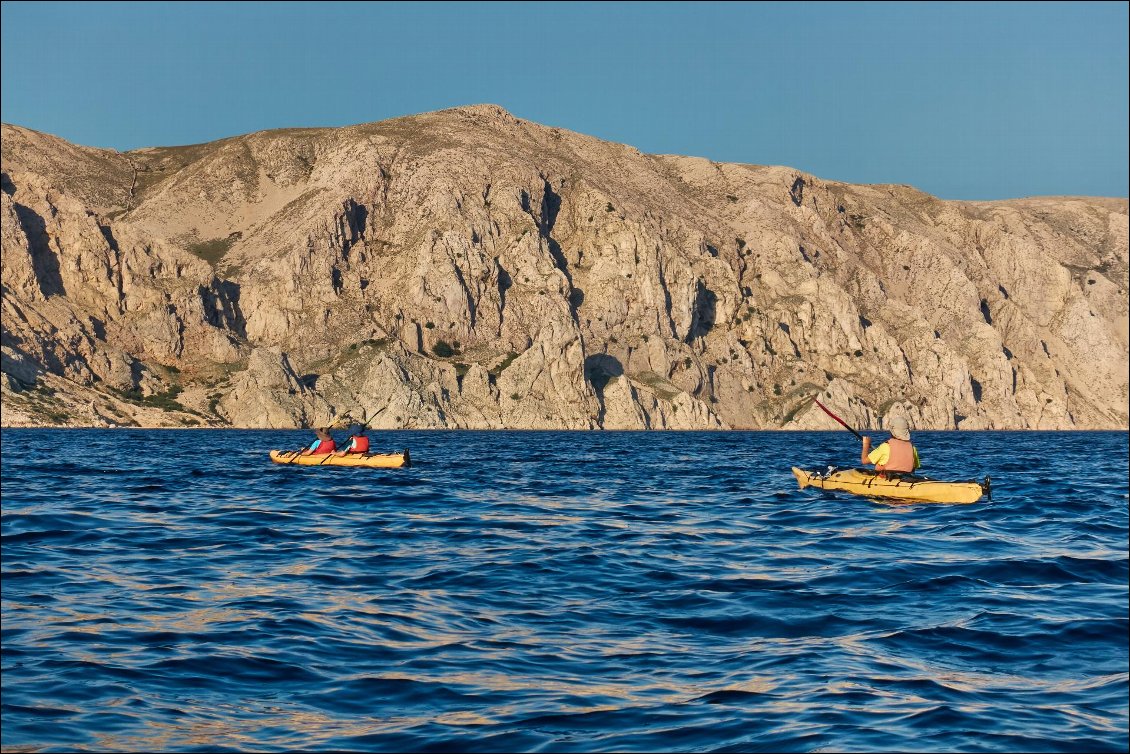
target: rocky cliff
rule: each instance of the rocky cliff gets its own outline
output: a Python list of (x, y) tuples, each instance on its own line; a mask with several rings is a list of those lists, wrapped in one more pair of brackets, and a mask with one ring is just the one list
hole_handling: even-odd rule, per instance
[(904, 412), (916, 428), (1126, 428), (1128, 424), (1128, 200), (1060, 197), (993, 202), (942, 201), (907, 186), (839, 184), (789, 169), (658, 155), (517, 119), (496, 106), (473, 106), (345, 128), (267, 131), (200, 145), (119, 152), (86, 148), (9, 124), (2, 131), (2, 424), (295, 427), (365, 416), (374, 427), (547, 428), (834, 428), (808, 398), (820, 394), (859, 427), (876, 427), (891, 409)]

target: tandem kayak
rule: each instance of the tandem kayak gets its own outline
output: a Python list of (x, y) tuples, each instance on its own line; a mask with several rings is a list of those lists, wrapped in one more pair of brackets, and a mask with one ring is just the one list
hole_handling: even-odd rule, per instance
[(269, 454), (272, 461), (279, 464), (288, 465), (317, 466), (334, 466), (380, 468), (396, 468), (412, 466), (409, 452), (406, 448), (402, 453), (382, 454), (367, 453), (338, 456), (332, 454), (312, 455), (299, 455), (300, 451), (291, 451), (271, 450)]
[(934, 480), (912, 474), (894, 474), (887, 476), (865, 469), (840, 469), (830, 468), (827, 472), (807, 471), (795, 467), (791, 470), (798, 480), (800, 490), (810, 486), (828, 490), (837, 490), (870, 497), (876, 497), (909, 502), (922, 502), (968, 504), (976, 502), (984, 495), (991, 497), (990, 479), (986, 476), (983, 483), (972, 481), (951, 482)]

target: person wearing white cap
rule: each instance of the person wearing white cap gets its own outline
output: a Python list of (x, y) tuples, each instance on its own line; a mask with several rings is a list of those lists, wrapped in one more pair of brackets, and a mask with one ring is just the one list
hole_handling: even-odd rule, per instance
[(874, 464), (877, 471), (910, 473), (921, 467), (918, 450), (911, 442), (909, 424), (903, 416), (896, 415), (888, 419), (891, 437), (871, 451), (871, 437), (863, 436), (862, 443), (861, 464)]

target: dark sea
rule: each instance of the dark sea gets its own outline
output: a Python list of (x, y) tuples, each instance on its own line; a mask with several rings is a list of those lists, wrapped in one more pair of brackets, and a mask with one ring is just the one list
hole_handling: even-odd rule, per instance
[(1128, 749), (1128, 433), (916, 432), (925, 473), (939, 479), (992, 479), (992, 497), (970, 505), (895, 504), (798, 487), (789, 468), (857, 465), (859, 443), (847, 432), (376, 432), (375, 450), (410, 448), (415, 466), (403, 469), (306, 468), (271, 464), (268, 449), (296, 449), (314, 438), (299, 431), (4, 429), (2, 435), (2, 746), (4, 751), (743, 752), (1114, 752)]

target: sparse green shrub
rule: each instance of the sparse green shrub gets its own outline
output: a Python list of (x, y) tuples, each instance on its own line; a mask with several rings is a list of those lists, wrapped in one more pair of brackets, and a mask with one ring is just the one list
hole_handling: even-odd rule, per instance
[(518, 356), (518, 354), (514, 352), (509, 352), (504, 360), (489, 372), (496, 377), (510, 365)]
[(454, 355), (455, 351), (450, 344), (449, 344), (444, 340), (439, 340), (434, 345), (432, 349), (434, 354), (442, 358), (448, 358)]
[(182, 391), (182, 387), (174, 385), (170, 387), (168, 391), (148, 396), (143, 399), (142, 403), (146, 405), (168, 411), (186, 411), (185, 407), (175, 399)]
[(144, 398), (144, 396), (140, 390), (136, 388), (132, 388), (128, 390), (115, 390), (122, 399), (135, 403), (141, 403)]
[(182, 391), (181, 386), (173, 385), (165, 393), (156, 393), (145, 397), (138, 388), (127, 390), (112, 390), (122, 399), (135, 404), (148, 407), (157, 408), (168, 411), (187, 411), (187, 409), (175, 399)]
[(234, 235), (227, 238), (209, 240), (189, 245), (188, 250), (213, 266), (220, 262), (237, 239)]

